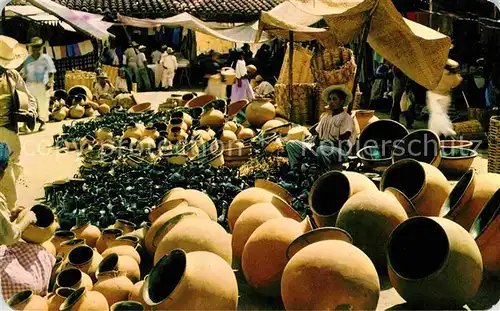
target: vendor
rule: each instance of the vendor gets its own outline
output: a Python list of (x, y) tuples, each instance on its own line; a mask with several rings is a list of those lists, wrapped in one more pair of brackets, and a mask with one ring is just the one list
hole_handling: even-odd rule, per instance
[(223, 83), (222, 78), (220, 74), (221, 67), (217, 60), (217, 55), (215, 51), (211, 50), (209, 53), (210, 59), (205, 64), (205, 75), (204, 77), (208, 79), (207, 86), (205, 90), (205, 94), (214, 96), (218, 98), (226, 98), (226, 84)]
[(259, 98), (272, 96), (274, 92), (274, 87), (269, 82), (265, 81), (261, 75), (257, 75), (255, 79), (257, 85), (254, 90), (255, 94), (255, 96)]
[[(41, 245), (37, 244), (26, 243), (21, 240), (22, 232), (31, 224), (37, 222), (36, 215), (31, 211), (25, 213), (22, 219), (16, 220), (21, 209), (11, 211), (8, 209), (4, 195), (0, 192), (0, 224), (1, 228), (0, 241), (0, 267), (1, 293), (4, 300), (7, 300), (17, 293), (26, 290), (31, 290), (36, 295), (45, 296), (47, 293), (52, 270), (55, 263), (55, 258), (44, 249)], [(8, 166), (10, 151), (7, 143), (0, 143), (0, 178), (3, 179)]]
[(117, 78), (116, 76), (115, 83), (115, 89), (117, 93), (129, 93), (130, 91), (128, 84), (127, 79), (126, 73), (124, 68), (119, 68)]
[(162, 80), (161, 84), (163, 88), (168, 89), (172, 88), (176, 70), (178, 69), (178, 65), (176, 57), (174, 54), (174, 50), (170, 47), (168, 47), (166, 51), (166, 55), (162, 57), (161, 61), (160, 61), (163, 68), (162, 73)]
[(341, 169), (342, 163), (346, 161), (347, 157), (351, 150), (356, 138), (354, 120), (348, 113), (344, 111), (343, 106), (349, 104), (352, 100), (352, 94), (345, 85), (334, 85), (325, 89), (322, 95), (324, 101), (328, 104), (327, 111), (322, 115), (318, 124), (310, 130), (315, 135), (316, 133), (315, 142), (290, 141), (286, 144), (285, 148), (288, 154), (290, 166), (296, 168), (305, 163), (310, 163), (313, 158), (320, 170), (327, 171), (334, 169)]
[(101, 72), (98, 76), (97, 78), (98, 80), (94, 87), (93, 96), (94, 94), (94, 100), (105, 99), (113, 99), (114, 97), (115, 90), (112, 84), (109, 82), (107, 74), (105, 72)]
[(255, 97), (254, 93), (250, 85), (245, 60), (245, 54), (243, 50), (237, 50), (238, 56), (238, 60), (237, 60), (235, 69), (236, 75), (236, 82), (232, 85), (231, 94), (231, 103), (233, 103), (242, 100), (247, 100), (252, 101)]

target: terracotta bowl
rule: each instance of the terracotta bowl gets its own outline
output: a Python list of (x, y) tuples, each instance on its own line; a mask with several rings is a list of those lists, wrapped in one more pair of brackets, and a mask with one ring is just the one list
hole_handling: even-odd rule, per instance
[(227, 113), (229, 117), (234, 117), (248, 105), (248, 100), (239, 100), (241, 101), (237, 101), (228, 105), (227, 109)]
[(473, 143), (472, 141), (466, 140), (441, 140), (441, 147), (458, 148), (468, 148), (472, 147)]
[(152, 110), (151, 109), (151, 103), (147, 102), (145, 103), (137, 104), (131, 107), (128, 111), (130, 113), (140, 113), (148, 111)]
[(193, 98), (186, 103), (185, 107), (202, 107), (206, 105), (208, 103), (216, 99), (216, 97), (211, 95), (204, 95)]
[(462, 148), (446, 147), (441, 148), (442, 157), (439, 169), (444, 172), (450, 174), (463, 174), (467, 172), (470, 168), (474, 160), (478, 155), (478, 153), (472, 149)]
[(383, 156), (382, 151), (380, 147), (374, 146), (369, 146), (363, 148), (358, 151), (356, 155), (361, 161), (364, 165), (372, 168), (385, 167), (389, 167), (392, 163), (392, 156)]

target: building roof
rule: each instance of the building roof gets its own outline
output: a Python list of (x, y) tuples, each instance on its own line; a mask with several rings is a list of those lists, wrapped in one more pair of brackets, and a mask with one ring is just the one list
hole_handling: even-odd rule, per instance
[(231, 22), (246, 22), (259, 19), (260, 11), (269, 10), (280, 4), (284, 0), (54, 0), (54, 1), (71, 9), (100, 14), (110, 13), (136, 17), (151, 18), (158, 18), (167, 17), (186, 12), (196, 17), (206, 21)]

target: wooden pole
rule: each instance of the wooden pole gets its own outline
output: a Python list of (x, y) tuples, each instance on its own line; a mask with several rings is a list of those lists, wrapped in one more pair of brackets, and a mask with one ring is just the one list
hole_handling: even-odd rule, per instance
[(293, 32), (289, 30), (289, 69), (288, 67), (289, 73), (288, 77), (289, 87), (289, 99), (290, 107), (292, 106), (293, 102), (292, 96), (293, 94), (293, 86), (292, 88), (293, 80), (293, 66), (294, 46), (294, 39)]
[(433, 7), (433, 0), (429, 0), (429, 27), (432, 28), (432, 23)]
[(1, 18), (1, 28), (0, 33), (1, 35), (5, 35), (5, 28), (6, 24), (5, 26), (6, 17), (5, 12), (5, 7), (2, 11)]

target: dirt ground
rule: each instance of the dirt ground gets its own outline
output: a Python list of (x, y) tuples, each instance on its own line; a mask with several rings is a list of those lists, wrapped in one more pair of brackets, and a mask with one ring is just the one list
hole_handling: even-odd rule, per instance
[[(48, 123), (44, 132), (21, 135), (22, 150), (21, 163), (24, 169), (18, 187), (18, 193), (19, 197), (18, 204), (27, 207), (31, 206), (44, 196), (43, 185), (57, 180), (73, 177), (77, 172), (80, 162), (79, 154), (75, 152), (69, 152), (63, 149), (57, 150), (53, 148), (53, 135), (61, 133), (63, 124), (71, 124), (71, 120), (58, 123)], [(471, 309), (491, 309), (493, 305), (497, 303), (500, 293), (500, 283), (496, 281), (488, 281), (483, 283), (483, 289), (478, 296), (477, 301), (471, 305)], [(403, 305), (404, 301), (390, 285), (386, 279), (383, 283), (383, 289), (377, 310), (396, 309), (409, 309)], [(271, 306), (268, 301), (249, 292), (246, 284), (240, 282), (240, 290), (242, 294), (240, 305), (240, 309), (267, 310), (277, 308)], [(481, 174), (487, 171), (487, 160), (478, 156), (473, 165)], [(500, 309), (499, 306), (492, 309)]]

